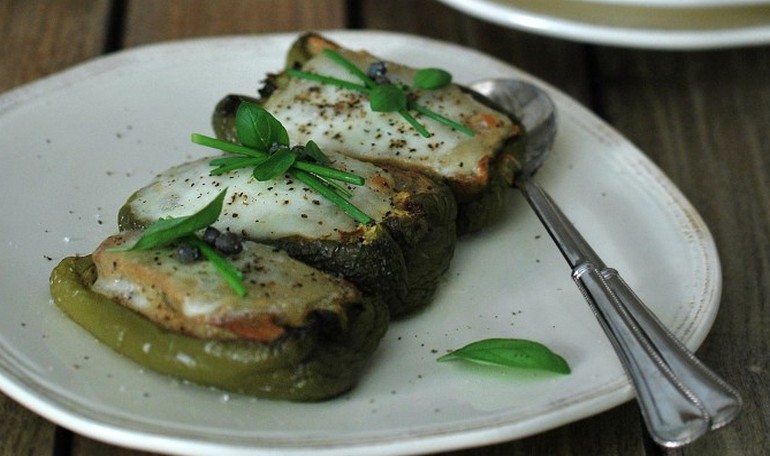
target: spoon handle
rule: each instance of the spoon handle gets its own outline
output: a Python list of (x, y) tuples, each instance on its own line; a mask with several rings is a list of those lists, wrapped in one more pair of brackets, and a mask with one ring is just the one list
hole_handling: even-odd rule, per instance
[(530, 178), (517, 183), (524, 195), (572, 267), (572, 276), (609, 338), (634, 386), (644, 420), (653, 439), (662, 446), (673, 448), (690, 443), (708, 431), (725, 425), (737, 415), (741, 406), (741, 398), (733, 388), (697, 359), (650, 311), (615, 270), (606, 266), (546, 192)]

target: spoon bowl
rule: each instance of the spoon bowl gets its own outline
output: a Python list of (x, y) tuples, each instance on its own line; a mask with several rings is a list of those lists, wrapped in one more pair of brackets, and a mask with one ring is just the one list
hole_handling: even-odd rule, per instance
[(529, 177), (542, 165), (549, 155), (557, 130), (557, 121), (556, 108), (550, 96), (533, 84), (517, 79), (491, 79), (476, 82), (470, 85), (471, 89), (491, 100), (499, 108), (505, 112), (513, 113), (525, 129), (527, 137), (527, 147), (523, 149), (521, 156), (517, 157), (519, 168), (518, 177)]

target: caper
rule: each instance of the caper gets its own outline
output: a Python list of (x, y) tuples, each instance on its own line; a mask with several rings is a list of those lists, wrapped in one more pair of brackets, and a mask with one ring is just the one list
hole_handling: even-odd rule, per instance
[(376, 83), (381, 84), (389, 82), (388, 78), (386, 77), (387, 69), (386, 64), (382, 61), (377, 61), (372, 63), (371, 63), (367, 69), (367, 76), (373, 79)]
[(200, 250), (196, 247), (187, 243), (180, 243), (175, 251), (175, 256), (178, 261), (182, 263), (191, 263), (197, 261), (201, 255)]
[(241, 252), (243, 247), (241, 241), (240, 237), (236, 234), (231, 232), (226, 232), (219, 235), (216, 239), (214, 243), (215, 248), (223, 253), (228, 254), (233, 254)]
[(221, 235), (220, 231), (212, 226), (208, 226), (204, 232), (203, 237), (203, 241), (210, 245), (214, 245), (217, 238)]

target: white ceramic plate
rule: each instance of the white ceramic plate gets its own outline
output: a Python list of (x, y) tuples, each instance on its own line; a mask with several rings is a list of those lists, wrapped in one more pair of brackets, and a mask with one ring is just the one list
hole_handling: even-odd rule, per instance
[(570, 0), (439, 0), (463, 12), (498, 25), (559, 38), (604, 45), (673, 50), (718, 48), (770, 43), (770, 6), (766, 1), (737, 5), (727, 0), (697, 0), (674, 7), (675, 0), (659, 0), (668, 4), (627, 0), (582, 1)]
[[(102, 239), (116, 230), (116, 211), (130, 194), (167, 166), (210, 153), (189, 142), (190, 132), (210, 133), (209, 114), (219, 98), (228, 93), (254, 93), (264, 73), (279, 70), (294, 34), (181, 41), (135, 49), (102, 58), (0, 96), (0, 178), (8, 195), (1, 201), (0, 288), (0, 389), (38, 414), (75, 431), (106, 442), (153, 451), (186, 454), (388, 454), (428, 452), (500, 442), (543, 431), (602, 411), (632, 398), (632, 390), (599, 326), (570, 279), (567, 265), (519, 195), (511, 190), (509, 209), (502, 222), (480, 235), (464, 238), (434, 303), (423, 313), (393, 324), (360, 384), (350, 393), (325, 403), (301, 404), (268, 401), (232, 395), (184, 383), (144, 370), (96, 342), (90, 335), (65, 317), (50, 300), (47, 284), (48, 273), (63, 256), (92, 251)], [(692, 349), (703, 341), (715, 317), (722, 287), (718, 256), (706, 225), (682, 195), (641, 152), (587, 110), (553, 88), (547, 87), (558, 104), (561, 128), (552, 157), (538, 176), (608, 263), (620, 269), (660, 318)], [(334, 32), (329, 36), (353, 48), (377, 48), (379, 56), (418, 66), (441, 66), (451, 71), (460, 83), (487, 77), (532, 78), (518, 70), (469, 49), (415, 37), (372, 32)], [(539, 340), (566, 357), (574, 370), (569, 376), (465, 367), (456, 363), (436, 363), (437, 356), (477, 339), (496, 336)]]

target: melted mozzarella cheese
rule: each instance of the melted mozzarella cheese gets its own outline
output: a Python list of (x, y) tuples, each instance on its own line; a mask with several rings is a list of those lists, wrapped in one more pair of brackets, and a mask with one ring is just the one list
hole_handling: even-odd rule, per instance
[[(133, 215), (139, 220), (152, 222), (162, 217), (177, 217), (189, 215), (203, 208), (224, 188), (228, 188), (221, 215), (215, 226), (222, 230), (226, 229), (252, 239), (268, 239), (296, 236), (333, 239), (346, 232), (356, 231), (357, 223), (333, 203), (298, 180), (286, 176), (263, 182), (256, 180), (251, 174), (252, 168), (241, 169), (218, 176), (211, 176), (210, 158), (204, 158), (172, 168), (158, 175), (151, 184), (138, 191), (128, 204)], [(379, 167), (344, 156), (326, 151), (327, 155), (334, 160), (333, 167), (354, 173), (366, 179), (364, 186), (346, 185), (352, 195), (348, 200), (375, 220), (380, 220), (392, 209), (394, 192), (392, 176)]]
[(116, 250), (111, 247), (136, 242), (139, 233), (130, 233), (109, 237), (92, 256), (98, 272), (98, 278), (93, 286), (94, 291), (116, 299), (125, 305), (168, 327), (182, 327), (203, 337), (211, 335), (211, 325), (262, 314), (272, 315), (282, 324), (301, 326), (310, 311), (322, 309), (341, 314), (341, 306), (360, 298), (357, 290), (343, 281), (290, 258), (286, 253), (269, 246), (246, 241), (242, 253), (227, 257), (229, 261), (243, 273), (243, 282), (247, 289), (246, 297), (239, 297), (208, 261), (181, 263), (175, 258), (172, 248), (131, 251)]
[[(361, 159), (395, 163), (455, 181), (484, 185), (487, 177), (486, 164), (495, 156), (505, 140), (516, 131), (508, 117), (482, 104), (453, 84), (432, 91), (426, 90), (416, 91), (418, 103), (473, 130), (473, 136), (457, 131), (443, 124), (410, 111), (433, 135), (429, 138), (422, 137), (399, 113), (375, 112), (370, 109), (367, 96), (354, 90), (341, 89), (334, 85), (291, 77), (287, 83), (265, 100), (264, 107), (284, 124), (298, 142), (314, 140), (323, 148), (331, 148)], [(305, 64), (301, 70), (362, 84), (360, 80), (324, 54), (319, 54)], [(416, 70), (393, 63), (387, 63), (387, 75), (392, 82), (411, 85)], [(339, 50), (351, 61), (364, 71), (377, 59), (366, 53)]]

